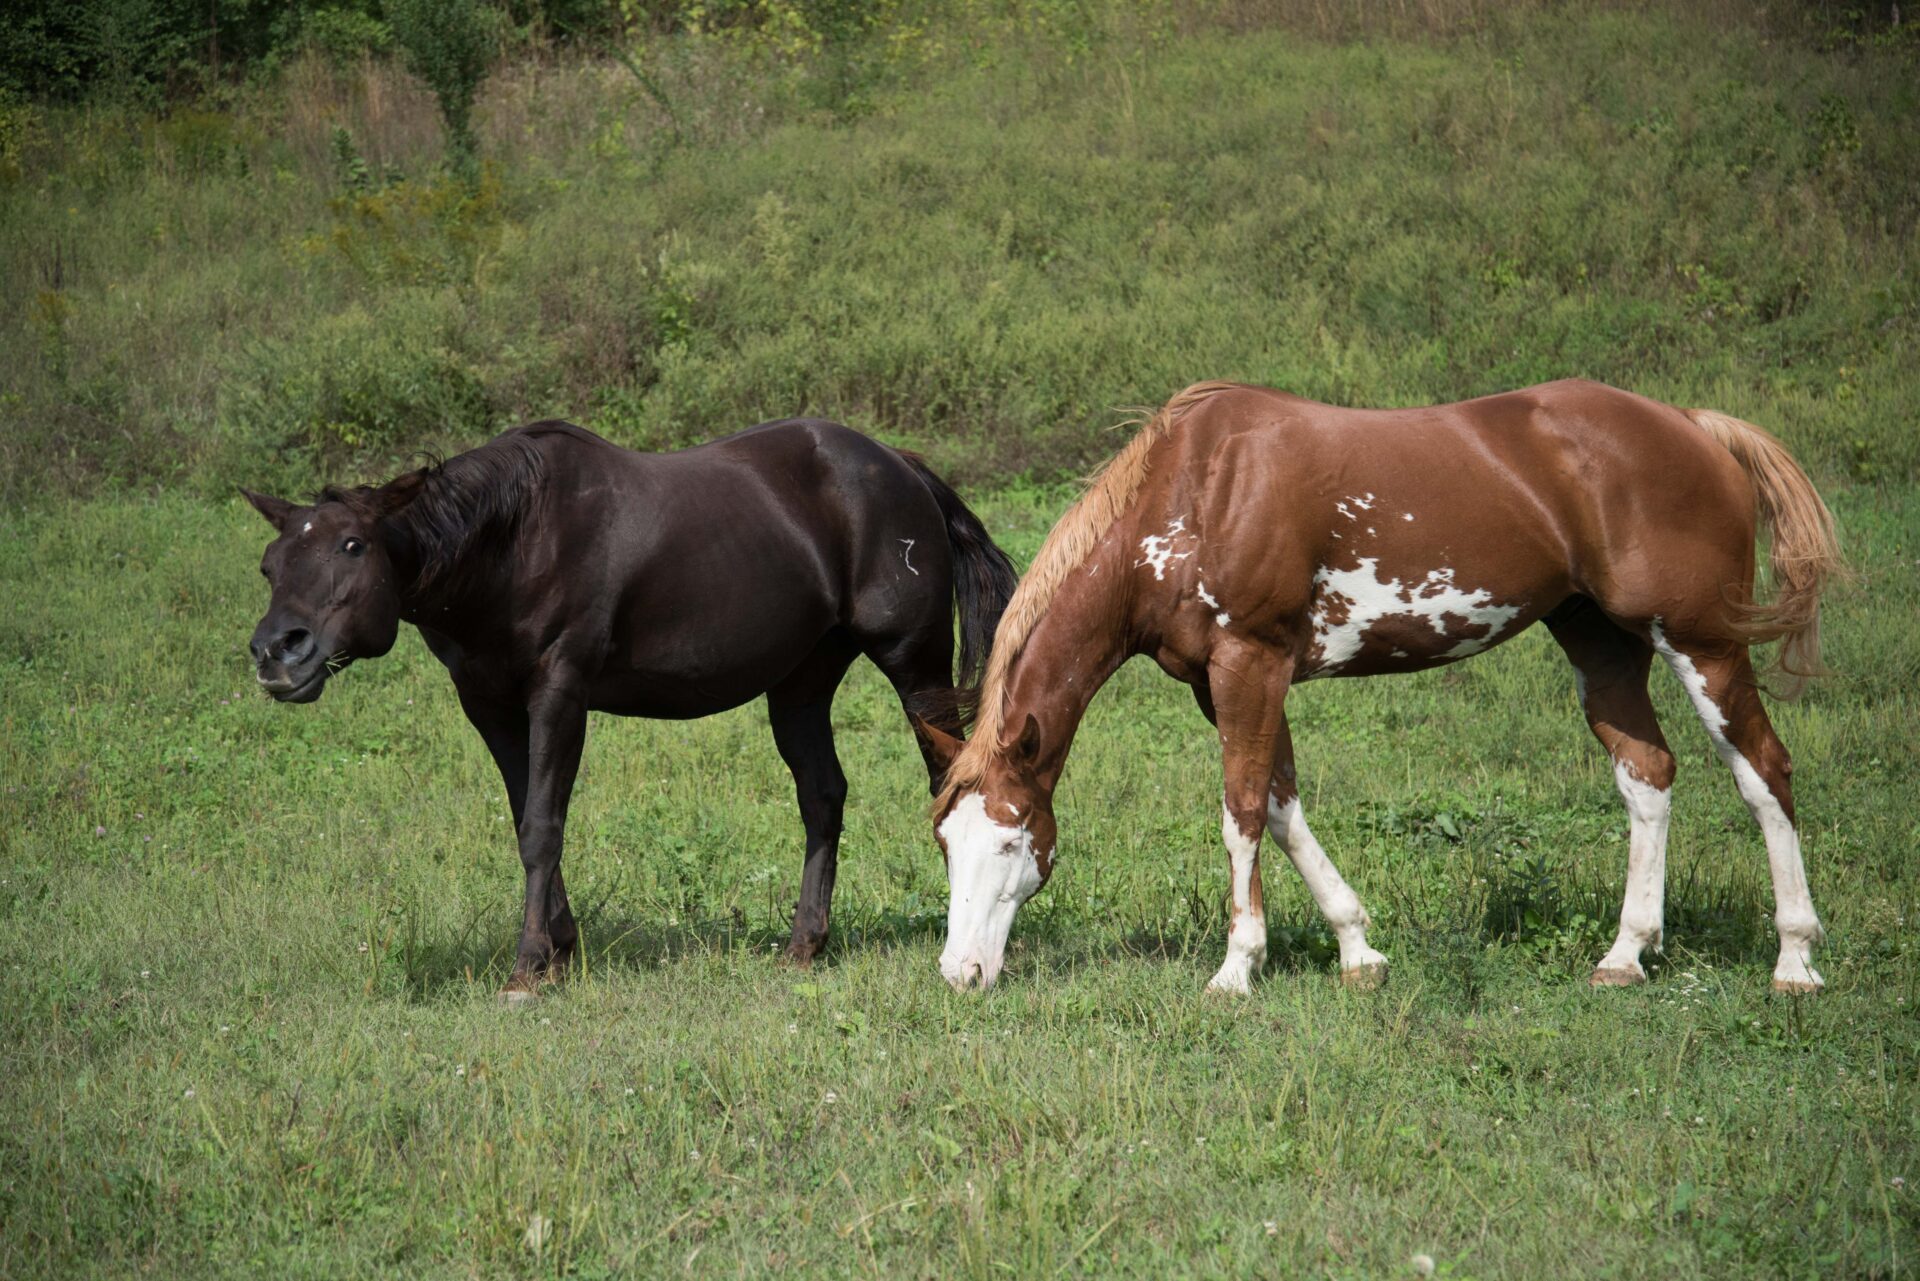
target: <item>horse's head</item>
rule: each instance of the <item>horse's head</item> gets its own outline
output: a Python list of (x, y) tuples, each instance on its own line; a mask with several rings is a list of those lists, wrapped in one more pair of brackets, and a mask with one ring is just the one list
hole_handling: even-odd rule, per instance
[(252, 637), (250, 648), (260, 686), (278, 701), (304, 703), (318, 699), (330, 674), (354, 659), (380, 657), (389, 651), (396, 639), (401, 609), (400, 585), (384, 520), (412, 497), (404, 487), (389, 486), (383, 490), (330, 491), (312, 506), (302, 507), (282, 499), (241, 491), (279, 533), (263, 554), (261, 571), (271, 585), (271, 600)]
[[(948, 789), (947, 801), (936, 817), (936, 837), (946, 861), (950, 886), (947, 943), (940, 959), (941, 972), (955, 989), (992, 986), (1003, 968), (1010, 929), (1019, 907), (1043, 886), (1053, 870), (1056, 840), (1051, 790), (1036, 768), (1041, 731), (1030, 714), (1018, 739), (992, 756), (975, 781)], [(961, 746), (956, 739), (936, 744), (948, 765)]]

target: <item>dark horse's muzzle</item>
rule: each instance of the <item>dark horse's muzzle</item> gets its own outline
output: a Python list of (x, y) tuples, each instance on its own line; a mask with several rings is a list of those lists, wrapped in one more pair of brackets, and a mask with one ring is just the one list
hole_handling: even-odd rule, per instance
[(249, 646), (260, 686), (278, 701), (300, 703), (311, 702), (320, 696), (329, 672), (325, 657), (309, 629), (298, 626), (286, 626), (273, 619), (264, 619), (256, 629)]

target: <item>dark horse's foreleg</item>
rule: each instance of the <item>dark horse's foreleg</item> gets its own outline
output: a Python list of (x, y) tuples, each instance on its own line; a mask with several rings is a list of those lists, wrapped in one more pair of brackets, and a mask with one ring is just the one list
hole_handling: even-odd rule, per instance
[[(460, 692), (462, 707), (488, 747), (504, 782), (516, 835), (524, 829), (530, 771), (531, 731), (528, 713), (523, 706), (494, 702), (465, 691)], [(550, 974), (566, 967), (577, 945), (578, 931), (568, 901), (560, 868), (555, 864), (547, 891), (547, 923), (553, 950), (547, 967)]]
[(831, 898), (837, 871), (837, 857), (847, 785), (835, 750), (830, 715), (833, 697), (854, 655), (850, 646), (829, 639), (796, 672), (768, 693), (769, 718), (778, 751), (794, 777), (797, 800), (806, 836), (806, 853), (787, 955), (793, 961), (804, 966), (823, 948), (829, 935)]
[(514, 968), (503, 997), (521, 1000), (532, 995), (543, 977), (556, 977), (570, 960), (577, 945), (578, 930), (569, 905), (560, 868), (564, 822), (584, 743), (585, 703), (576, 693), (555, 684), (538, 691), (526, 708), (489, 702), (462, 692), (462, 706), (482, 736), (500, 769), (513, 813), (526, 882), (523, 922)]

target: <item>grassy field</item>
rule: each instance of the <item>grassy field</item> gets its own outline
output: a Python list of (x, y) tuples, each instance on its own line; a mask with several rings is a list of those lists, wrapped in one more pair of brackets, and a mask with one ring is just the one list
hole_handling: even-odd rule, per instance
[[(1847, 675), (1777, 713), (1792, 748), (1814, 890), (1830, 931), (1822, 999), (1772, 997), (1770, 906), (1762, 844), (1670, 680), (1658, 688), (1679, 755), (1667, 956), (1643, 990), (1590, 992), (1583, 983), (1617, 912), (1627, 825), (1556, 650), (1537, 632), (1445, 674), (1305, 687), (1292, 704), (1315, 827), (1372, 909), (1396, 973), (1379, 994), (1348, 994), (1330, 978), (1331, 942), (1285, 862), (1267, 872), (1276, 959), (1249, 1001), (1202, 998), (1222, 949), (1225, 879), (1211, 738), (1183, 689), (1136, 663), (1095, 706), (1061, 796), (1064, 870), (1020, 919), (1008, 981), (986, 996), (950, 994), (935, 972), (945, 884), (927, 831), (917, 754), (881, 680), (863, 663), (835, 717), (853, 789), (831, 960), (807, 974), (775, 964), (798, 874), (799, 825), (759, 707), (689, 725), (595, 719), (568, 848), (588, 948), (584, 975), (525, 1015), (495, 1005), (516, 928), (519, 878), (497, 779), (436, 664), (411, 635), (389, 660), (354, 668), (313, 708), (279, 708), (250, 693), (240, 645), (263, 596), (251, 565), (265, 530), (249, 510), (182, 499), (91, 504), (0, 523), (0, 589), (5, 595), (5, 929), (0, 1274), (659, 1274), (663, 1272), (1396, 1274), (1423, 1251), (1454, 1276), (1898, 1275), (1914, 1266), (1920, 1165), (1920, 954), (1915, 947), (1915, 500), (1845, 496), (1840, 507), (1866, 578), (1834, 604), (1831, 654)], [(984, 505), (1013, 545), (1029, 553), (1056, 502), (1016, 493)]]
[[(1911, 58), (1878, 50), (1816, 51), (1719, 9), (1498, 16), (1439, 38), (1308, 39), (1292, 28), (1115, 30), (1082, 45), (1019, 31), (927, 56), (825, 105), (805, 76), (683, 49), (648, 54), (683, 117), (676, 142), (623, 69), (570, 64), (496, 72), (480, 115), (494, 176), (476, 203), (447, 195), (417, 89), (297, 65), (271, 97), (140, 124), (100, 111), (47, 114), (0, 199), (0, 358), (0, 1134), (0, 1276), (1207, 1275), (1410, 1277), (1418, 1254), (1449, 1277), (1912, 1276), (1920, 1259), (1920, 431), (1920, 146)], [(342, 676), (315, 707), (276, 707), (251, 691), (243, 646), (266, 597), (254, 567), (268, 531), (224, 486), (383, 474), (418, 444), (470, 442), (518, 417), (567, 412), (635, 445), (666, 445), (798, 409), (830, 412), (932, 450), (1010, 549), (1025, 558), (1072, 493), (1056, 476), (1113, 448), (1111, 409), (1207, 376), (1248, 377), (1355, 404), (1437, 400), (1566, 373), (1592, 376), (1773, 426), (1810, 462), (1861, 573), (1828, 610), (1829, 679), (1773, 714), (1791, 751), (1813, 894), (1829, 929), (1820, 999), (1776, 997), (1763, 843), (1673, 681), (1654, 685), (1680, 764), (1669, 866), (1668, 951), (1640, 990), (1587, 989), (1620, 905), (1628, 824), (1556, 648), (1537, 630), (1474, 662), (1415, 678), (1308, 685), (1289, 702), (1313, 827), (1372, 912), (1393, 978), (1370, 995), (1334, 983), (1332, 940), (1285, 860), (1266, 860), (1272, 960), (1246, 1001), (1201, 996), (1224, 947), (1226, 878), (1213, 741), (1186, 691), (1136, 663), (1093, 705), (1059, 798), (1063, 868), (1019, 918), (1007, 978), (989, 994), (951, 994), (936, 973), (946, 894), (913, 742), (877, 672), (857, 666), (834, 717), (852, 789), (831, 951), (808, 973), (776, 964), (799, 873), (800, 823), (759, 706), (693, 724), (594, 720), (566, 857), (586, 950), (581, 974), (525, 1012), (496, 1005), (517, 928), (520, 878), (498, 777), (418, 637)], [(337, 118), (371, 178), (361, 183), (328, 144)]]

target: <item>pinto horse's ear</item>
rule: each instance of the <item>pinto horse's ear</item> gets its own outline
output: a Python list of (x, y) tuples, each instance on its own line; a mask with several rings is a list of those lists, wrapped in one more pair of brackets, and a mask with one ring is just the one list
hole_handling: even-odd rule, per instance
[(243, 488), (239, 491), (253, 507), (276, 529), (283, 530), (290, 515), (295, 508), (295, 504), (283, 499), (250, 491)]
[(954, 760), (965, 747), (964, 740), (943, 731), (918, 715), (910, 715), (909, 719), (916, 736), (936, 764), (943, 775), (949, 770)]
[(1041, 745), (1041, 731), (1034, 714), (1028, 713), (1020, 734), (1013, 747), (1013, 751), (1018, 758), (1029, 764), (1037, 760)]

